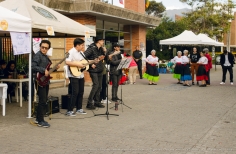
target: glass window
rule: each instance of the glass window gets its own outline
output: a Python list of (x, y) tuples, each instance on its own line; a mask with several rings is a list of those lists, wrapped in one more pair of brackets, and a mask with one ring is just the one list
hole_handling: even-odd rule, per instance
[(96, 28), (101, 29), (103, 29), (103, 21), (101, 20), (96, 20)]
[(104, 38), (103, 35), (104, 30), (101, 30), (97, 29), (96, 32), (96, 37)]
[(119, 30), (118, 27), (118, 23), (114, 23), (106, 21), (105, 20), (104, 25), (105, 29), (108, 30), (118, 31)]

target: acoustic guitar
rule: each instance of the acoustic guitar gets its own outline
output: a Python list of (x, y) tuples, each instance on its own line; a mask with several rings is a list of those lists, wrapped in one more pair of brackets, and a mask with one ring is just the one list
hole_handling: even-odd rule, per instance
[(56, 70), (58, 65), (62, 63), (67, 57), (68, 59), (69, 53), (66, 53), (65, 57), (57, 63), (55, 65), (51, 70), (50, 67), (52, 63), (49, 63), (46, 68), (49, 72), (48, 75), (49, 76), (45, 76), (44, 72), (43, 74), (39, 72), (37, 74), (37, 80), (36, 78), (38, 85), (43, 87), (47, 85), (49, 81), (52, 77), (49, 75)]
[[(98, 56), (100, 57), (93, 60), (88, 62), (88, 61), (84, 59), (85, 60), (77, 61), (73, 61), (78, 64), (82, 64), (86, 66), (84, 68), (80, 68), (75, 66), (69, 66), (70, 72), (71, 70), (72, 75), (76, 76), (76, 77), (81, 75), (83, 71), (87, 70), (89, 69), (89, 65), (94, 63), (98, 62), (98, 59), (102, 57), (104, 58), (104, 55), (100, 56)], [(108, 56), (113, 56), (119, 54), (120, 54), (120, 50), (119, 52), (115, 52), (112, 54)]]

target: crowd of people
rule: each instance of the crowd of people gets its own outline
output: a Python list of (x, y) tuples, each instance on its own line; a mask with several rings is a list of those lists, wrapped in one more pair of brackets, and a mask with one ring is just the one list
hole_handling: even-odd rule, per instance
[[(148, 85), (156, 85), (159, 80), (159, 73), (157, 68), (159, 59), (156, 55), (156, 51), (152, 50), (145, 60), (146, 64), (146, 71), (143, 75), (142, 72), (142, 53), (138, 46), (131, 56), (129, 53), (122, 54), (120, 50), (120, 46), (118, 43), (114, 44), (111, 51), (107, 51), (104, 45), (104, 39), (102, 38), (96, 37), (93, 43), (84, 51), (84, 39), (76, 38), (73, 43), (75, 46), (68, 51), (69, 56), (66, 60), (66, 64), (68, 67), (68, 75), (70, 83), (71, 98), (68, 107), (66, 115), (69, 116), (76, 116), (76, 114), (87, 114), (82, 105), (84, 92), (84, 74), (83, 70), (89, 65), (88, 70), (93, 84), (88, 99), (86, 107), (89, 110), (93, 110), (97, 108), (104, 108), (104, 103), (110, 103), (107, 97), (108, 93), (107, 92), (108, 83), (112, 82), (111, 97), (112, 95), (111, 101), (115, 103), (115, 110), (118, 110), (119, 101), (121, 100), (118, 96), (118, 89), (123, 76), (122, 67), (118, 68), (121, 62), (125, 60), (129, 62), (125, 69), (128, 73), (129, 81), (130, 84), (136, 84), (136, 73), (139, 72), (140, 79), (146, 78), (149, 82)], [(189, 54), (187, 50), (177, 52), (177, 55), (170, 61), (175, 64), (173, 77), (178, 80), (177, 84), (183, 84), (183, 86), (191, 86), (191, 80), (193, 85), (195, 85), (195, 73), (197, 82), (202, 81), (200, 87), (205, 87), (210, 84), (210, 70), (212, 67), (212, 60), (207, 48), (198, 53), (196, 48), (193, 48), (193, 53)], [(32, 69), (47, 76), (50, 74), (46, 67), (51, 62), (46, 54), (52, 44), (47, 40), (43, 40), (40, 44), (40, 51), (33, 57), (32, 64)], [(51, 127), (44, 119), (43, 113), (43, 106), (47, 100), (50, 81), (46, 86), (37, 85), (37, 92), (39, 99), (36, 119), (35, 123), (42, 127)], [(233, 83), (232, 67), (234, 62), (231, 56), (232, 54), (225, 51), (222, 55), (221, 61), (223, 72), (223, 78), (221, 84), (225, 84), (225, 76), (227, 69), (230, 73), (230, 78), (231, 86)], [(78, 68), (75, 70), (80, 71), (79, 75), (75, 75), (73, 68), (74, 67)], [(59, 68), (60, 64), (56, 67)], [(109, 73), (109, 79), (107, 78)]]

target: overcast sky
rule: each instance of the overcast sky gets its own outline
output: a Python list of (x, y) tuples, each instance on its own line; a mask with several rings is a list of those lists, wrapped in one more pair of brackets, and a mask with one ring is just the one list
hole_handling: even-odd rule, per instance
[[(182, 3), (178, 0), (155, 0), (158, 2), (162, 2), (164, 6), (165, 6), (167, 10), (177, 9), (188, 8), (192, 8), (186, 4)], [(218, 0), (216, 1), (223, 2), (221, 1), (225, 2), (227, 0)], [(236, 0), (234, 0), (232, 1), (236, 3)]]
[(179, 0), (155, 0), (158, 2), (162, 2), (164, 6), (165, 6), (167, 10), (176, 9), (187, 8), (191, 8), (189, 6), (183, 3), (179, 2)]

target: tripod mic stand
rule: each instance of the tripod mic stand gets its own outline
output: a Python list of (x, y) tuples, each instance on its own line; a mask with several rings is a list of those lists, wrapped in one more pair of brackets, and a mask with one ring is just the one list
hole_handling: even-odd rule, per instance
[[(120, 69), (124, 68), (128, 68), (129, 65), (131, 61), (131, 59), (126, 59), (122, 61), (121, 62), (118, 67), (117, 70)], [(122, 97), (123, 92), (122, 91), (122, 83), (121, 86), (121, 99), (119, 100), (119, 104), (120, 102), (122, 109), (122, 113), (123, 111), (123, 105), (129, 108), (129, 109), (133, 109), (132, 108), (126, 105), (123, 100)], [(114, 106), (109, 109), (116, 107)]]
[(106, 99), (107, 103), (106, 101), (107, 107), (106, 105), (106, 110), (105, 114), (96, 114), (93, 116), (99, 116), (106, 115), (107, 116), (107, 120), (109, 120), (109, 115), (118, 116), (120, 115), (116, 114), (110, 114), (108, 110), (108, 73), (109, 71), (106, 66), (106, 91), (107, 101)]

